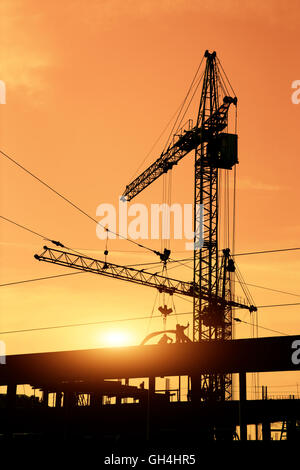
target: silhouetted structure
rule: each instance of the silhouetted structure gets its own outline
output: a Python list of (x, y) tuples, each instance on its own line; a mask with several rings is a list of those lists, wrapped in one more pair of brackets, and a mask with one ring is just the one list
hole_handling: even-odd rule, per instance
[[(6, 364), (0, 367), (0, 385), (7, 385), (7, 396), (0, 399), (0, 434), (8, 436), (18, 432), (42, 437), (57, 436), (62, 438), (89, 435), (99, 439), (127, 439), (129, 435), (140, 440), (166, 438), (165, 433), (167, 428), (170, 441), (195, 442), (194, 430), (198, 429), (197, 439), (217, 439), (219, 430), (223, 430), (219, 438), (232, 438), (237, 426), (241, 426), (241, 438), (246, 439), (247, 424), (263, 423), (263, 439), (269, 439), (271, 434), (271, 423), (281, 421), (286, 424), (284, 432), (290, 440), (299, 438), (297, 423), (300, 418), (300, 400), (246, 400), (246, 372), (258, 372), (292, 370), (300, 370), (300, 365), (292, 362), (293, 346), (300, 336), (281, 337), (210, 342), (186, 343), (47, 353), (8, 356)], [(238, 373), (240, 378), (240, 401), (227, 401), (215, 400), (208, 403), (202, 399), (198, 376), (202, 373)], [(155, 386), (155, 377), (185, 375), (190, 377), (190, 401), (169, 401), (170, 393), (158, 393)], [(17, 398), (16, 391), (19, 384), (28, 384), (43, 391), (43, 401)], [(110, 381), (121, 377), (131, 378), (148, 377), (150, 385), (146, 388), (144, 379), (140, 387), (122, 384), (118, 381)], [(213, 421), (216, 427), (211, 434), (206, 433)], [(55, 394), (51, 404), (49, 400), (49, 394)], [(133, 398), (132, 403), (127, 403), (129, 398)]]

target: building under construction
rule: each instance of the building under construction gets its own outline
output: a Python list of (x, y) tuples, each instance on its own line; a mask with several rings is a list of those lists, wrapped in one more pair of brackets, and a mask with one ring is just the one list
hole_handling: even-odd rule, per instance
[[(106, 258), (102, 261), (69, 251), (64, 251), (63, 245), (53, 241), (61, 249), (45, 247), (41, 253), (34, 256), (38, 260), (154, 288), (168, 296), (181, 295), (193, 301), (193, 318), (192, 339), (185, 335), (183, 325), (177, 325), (176, 330), (164, 330), (152, 333), (148, 336), (160, 338), (157, 344), (148, 344), (132, 347), (8, 356), (5, 364), (0, 365), (0, 385), (8, 386), (6, 395), (1, 396), (1, 411), (0, 432), (5, 438), (17, 435), (64, 438), (93, 438), (108, 442), (125, 442), (130, 439), (154, 443), (158, 441), (187, 443), (203, 441), (219, 441), (247, 440), (247, 424), (261, 428), (261, 439), (268, 441), (272, 439), (273, 423), (282, 423), (276, 430), (282, 440), (299, 441), (300, 400), (294, 397), (280, 400), (268, 399), (267, 392), (259, 399), (247, 400), (247, 373), (290, 371), (300, 371), (300, 336), (242, 339), (233, 339), (233, 309), (244, 309), (254, 313), (257, 309), (249, 297), (244, 301), (235, 298), (233, 284), (236, 269), (234, 255), (228, 246), (221, 246), (219, 234), (219, 198), (222, 181), (219, 173), (234, 172), (238, 161), (238, 142), (235, 123), (231, 124), (235, 132), (229, 132), (230, 109), (234, 112), (237, 106), (237, 99), (215, 52), (206, 51), (202, 62), (204, 69), (202, 75), (195, 75), (192, 91), (200, 90), (199, 106), (194, 121), (189, 120), (174, 133), (158, 159), (125, 188), (122, 198), (129, 202), (159, 178), (170, 171), (188, 154), (194, 153), (194, 261), (193, 278), (188, 282), (148, 271), (109, 263)], [(184, 400), (179, 386), (175, 390), (157, 388), (157, 379), (164, 377), (186, 378), (188, 390)], [(21, 384), (28, 384), (35, 389), (42, 391), (42, 400), (26, 400), (17, 395), (17, 386)], [(170, 260), (171, 250), (154, 251), (164, 267)], [(239, 399), (234, 399), (232, 391), (232, 374), (239, 375)], [(162, 305), (160, 310), (165, 321), (170, 311)], [(174, 341), (168, 341), (169, 334), (174, 334)]]

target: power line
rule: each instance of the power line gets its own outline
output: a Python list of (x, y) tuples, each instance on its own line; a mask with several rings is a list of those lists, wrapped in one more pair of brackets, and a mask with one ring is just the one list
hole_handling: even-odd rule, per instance
[(46, 237), (35, 231), (29, 228), (24, 225), (19, 224), (13, 220), (7, 218), (2, 215), (0, 215), (0, 218), (4, 220), (6, 220), (6, 222), (10, 222), (12, 224), (16, 225), (16, 226), (21, 228), (25, 230), (28, 230), (26, 231), (32, 233), (37, 236), (43, 238), (44, 240), (53, 241), (49, 239), (51, 238)]
[[(236, 256), (252, 255), (259, 254), (272, 253), (276, 252), (280, 252), (293, 251), (300, 250), (300, 247), (296, 247), (294, 248), (287, 248), (271, 250), (267, 250), (251, 252), (238, 253), (234, 254), (232, 253), (229, 255), (233, 257)], [(192, 251), (194, 250), (184, 250), (180, 251), (176, 251), (176, 253), (183, 253)], [(223, 249), (222, 249), (217, 250), (221, 253), (222, 251), (223, 253)], [(190, 258), (190, 260), (193, 260), (193, 258)]]
[[(233, 282), (238, 283), (241, 285), (243, 285), (258, 288), (284, 294), (293, 296), (300, 297), (300, 294), (292, 293), (290, 292), (277, 289), (270, 288), (265, 286), (258, 285), (244, 282), (237, 279), (233, 279)], [(177, 262), (181, 265), (187, 268), (192, 269), (193, 269), (193, 267), (183, 263), (180, 261), (191, 261), (194, 259), (192, 258), (185, 258), (187, 259), (177, 260), (169, 260), (173, 262)], [(289, 250), (291, 249), (286, 249)]]
[(238, 318), (233, 318), (236, 322), (243, 323), (244, 323), (253, 327), (253, 326), (266, 330), (286, 336), (290, 336), (289, 334), (285, 333), (275, 330), (265, 327), (262, 326), (257, 324), (253, 324), (245, 321)]
[(74, 208), (91, 220), (102, 227), (108, 232), (113, 234), (134, 244), (138, 246), (154, 253), (158, 255), (158, 252), (148, 247), (137, 242), (107, 228), (102, 224), (83, 210), (76, 204), (56, 190), (52, 187), (15, 160), (3, 151), (1, 149), (0, 152), (4, 157), (8, 159), (39, 182), (47, 188)]
[[(57, 275), (48, 276), (17, 281), (0, 284), (0, 287), (32, 282), (41, 280), (45, 280), (54, 278), (63, 277), (75, 274), (81, 274), (76, 272), (74, 273), (68, 273)], [(264, 286), (257, 285), (255, 284), (243, 283), (243, 285), (259, 288), (288, 295), (300, 297), (300, 294), (293, 293), (276, 289), (269, 288)], [(152, 269), (161, 264), (161, 262), (150, 262), (148, 263), (139, 263), (126, 265), (126, 267), (148, 266), (149, 269)], [(42, 237), (43, 236), (39, 234), (10, 220), (0, 216), (0, 217), (13, 223), (37, 235)], [(263, 308), (275, 306), (286, 306), (299, 305), (299, 303), (294, 303), (290, 304), (283, 304), (264, 306), (260, 306), (260, 308)], [(185, 267), (190, 267), (180, 262), (187, 259), (177, 260), (172, 260), (174, 259), (170, 260), (169, 259), (169, 263), (177, 263)], [(80, 253), (75, 250), (71, 248), (68, 248), (75, 252)], [(171, 269), (177, 268), (177, 266), (173, 266)], [(239, 282), (238, 280), (234, 280), (234, 282)], [(50, 241), (52, 241), (45, 237), (44, 238)], [(189, 299), (183, 298), (184, 301)], [(79, 253), (83, 256), (85, 255)]]
[(230, 255), (233, 257), (238, 256), (251, 255), (260, 254), (271, 253), (280, 252), (293, 251), (300, 250), (300, 247), (295, 247), (297, 248), (288, 248), (272, 250), (266, 250), (262, 251), (250, 252), (234, 254)]
[(58, 275), (54, 275), (50, 276), (36, 278), (18, 281), (11, 282), (2, 284), (0, 284), (0, 288), (1, 287), (7, 286), (20, 284), (37, 281), (50, 279), (62, 277), (69, 276), (77, 274), (82, 274), (82, 272), (70, 272), (72, 273), (67, 273)]
[[(82, 272), (69, 272), (71, 273), (67, 273), (58, 275), (52, 275), (48, 276), (29, 279), (22, 280), (18, 281), (9, 282), (1, 284), (0, 283), (0, 287), (15, 285), (19, 284), (32, 282), (36, 281), (45, 280), (56, 278), (63, 277), (76, 274), (82, 274)], [(157, 267), (157, 265), (161, 265), (161, 262), (155, 262), (151, 263), (140, 263), (127, 265), (123, 266), (128, 268), (133, 267), (144, 266), (148, 266), (148, 269), (152, 269)], [(176, 262), (174, 261), (169, 261), (172, 262)], [(173, 268), (175, 267), (177, 266), (173, 266)]]
[[(290, 295), (298, 297), (300, 297), (300, 294), (293, 293), (286, 291), (284, 291), (267, 287), (254, 284), (245, 283), (245, 285), (257, 288), (261, 288), (262, 289), (271, 291), (279, 293), (284, 293), (282, 294)], [(236, 280), (234, 280), (234, 282), (239, 282)]]
[[(85, 326), (89, 326), (94, 325), (116, 323), (121, 322), (132, 321), (145, 320), (149, 320), (149, 316), (143, 316), (145, 317), (127, 318), (123, 319), (107, 320), (96, 322), (90, 322), (74, 324), (68, 324), (53, 326), (26, 329), (18, 330), (14, 330), (4, 331), (0, 332), (1, 335), (8, 334), (21, 333), (47, 330), (64, 328)], [(289, 334), (281, 332), (282, 331), (275, 330), (265, 327), (261, 325), (254, 325), (259, 328), (266, 330), (286, 336), (290, 336)], [(238, 318), (233, 318), (236, 322), (243, 323), (253, 326), (252, 323), (247, 322)], [(182, 312), (176, 314), (179, 316), (190, 315), (194, 312)], [(155, 315), (150, 318), (161, 318), (161, 315)]]
[[(65, 246), (60, 242), (49, 238), (35, 231), (4, 216), (0, 215), (0, 218), (17, 226), (27, 231), (44, 239), (49, 241), (55, 245), (60, 247), (69, 249), (82, 256), (86, 256), (85, 255), (70, 247)], [(286, 249), (269, 250), (253, 252), (249, 252), (237, 254), (231, 256), (239, 256), (255, 254), (270, 253), (279, 252), (300, 250), (300, 248), (284, 248)], [(299, 294), (292, 293), (253, 284), (249, 284), (244, 282), (242, 284), (254, 287), (295, 296), (300, 296)], [(56, 276), (48, 276), (50, 277), (39, 278), (13, 282), (11, 283), (0, 284), (0, 288), (7, 285), (19, 284), (25, 282), (29, 282), (39, 280), (49, 279)], [(181, 262), (184, 261), (192, 261), (194, 258), (183, 258), (185, 259), (178, 260), (170, 259), (168, 262), (177, 263), (192, 270), (194, 268)], [(129, 267), (138, 266), (142, 266), (160, 264), (160, 262), (154, 263), (145, 263), (133, 264), (127, 266)], [(297, 305), (299, 304), (281, 304), (274, 306)], [(0, 152), (6, 156), (6, 154), (0, 150)], [(97, 223), (99, 223), (95, 219), (91, 219)], [(156, 250), (148, 249), (153, 252), (158, 253), (154, 251)], [(62, 277), (66, 275), (61, 275), (56, 277)], [(259, 308), (263, 308), (266, 306), (262, 306)], [(140, 246), (144, 246), (139, 244), (138, 244)], [(235, 280), (237, 282), (241, 283)]]
[(84, 256), (85, 255), (68, 246), (64, 245), (60, 242), (49, 238), (23, 225), (16, 222), (1, 215), (0, 214), (0, 218), (17, 226), (33, 234), (38, 236), (43, 239), (49, 241), (55, 245), (62, 248), (66, 248), (82, 256)]
[[(149, 320), (149, 316), (145, 316), (143, 317), (129, 318), (123, 319), (107, 320), (96, 322), (92, 322), (73, 324), (67, 324), (55, 326), (42, 327), (38, 328), (34, 328), (18, 330), (1, 331), (0, 334), (3, 335), (5, 334), (20, 333), (38, 331), (56, 329), (72, 327), (88, 326), (91, 325), (106, 324), (113, 323), (130, 321), (145, 320)], [(193, 313), (194, 312), (184, 312), (180, 313), (177, 313), (177, 315), (189, 315)], [(152, 318), (162, 318), (162, 316), (160, 315), (154, 315), (156, 316), (152, 316)]]
[[(277, 304), (265, 305), (261, 305), (257, 306), (257, 309), (276, 307), (293, 306), (295, 306), (300, 305), (300, 301), (299, 303), (289, 303)], [(179, 294), (174, 294), (175, 296), (181, 298), (179, 299), (184, 300), (188, 302), (193, 303), (193, 301), (187, 298), (183, 297)], [(239, 309), (239, 307), (238, 307), (234, 307), (232, 308)]]
[(296, 303), (292, 303), (280, 304), (269, 305), (265, 305), (257, 306), (257, 308), (264, 308), (275, 307), (292, 306), (300, 305), (300, 302)]

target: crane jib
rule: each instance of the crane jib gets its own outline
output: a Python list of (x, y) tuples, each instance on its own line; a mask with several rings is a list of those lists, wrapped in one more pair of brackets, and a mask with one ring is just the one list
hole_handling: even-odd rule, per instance
[(201, 127), (196, 126), (188, 130), (184, 130), (179, 136), (175, 136), (174, 141), (160, 157), (133, 181), (127, 185), (121, 199), (129, 201), (162, 175), (172, 169), (182, 158), (195, 149), (203, 142), (208, 142), (212, 139), (212, 135), (217, 132), (221, 132), (227, 126), (227, 114), (231, 103), (236, 104), (236, 99), (229, 97), (224, 97), (224, 101), (218, 110), (203, 123)]
[[(163, 276), (156, 273), (152, 273), (130, 267), (119, 265), (72, 253), (50, 248), (44, 245), (44, 251), (39, 255), (33, 255), (37, 260), (68, 267), (79, 270), (131, 282), (142, 285), (156, 288), (160, 291), (172, 295), (176, 294), (191, 297), (200, 297), (204, 299), (210, 299), (209, 294), (203, 290), (200, 292), (195, 285), (191, 282), (179, 280)], [(250, 310), (251, 306), (231, 300), (229, 305)], [(213, 298), (216, 306), (222, 304), (224, 301), (221, 295)]]

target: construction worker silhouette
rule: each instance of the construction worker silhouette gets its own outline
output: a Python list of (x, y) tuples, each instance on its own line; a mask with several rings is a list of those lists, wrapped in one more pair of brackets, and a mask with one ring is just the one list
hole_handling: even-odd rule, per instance
[(164, 344), (173, 343), (173, 339), (166, 334), (164, 334), (159, 341), (158, 344)]
[(190, 341), (188, 337), (185, 335), (184, 330), (185, 330), (189, 327), (189, 323), (188, 322), (187, 326), (182, 325), (178, 324), (176, 324), (176, 342), (179, 343), (189, 342)]

